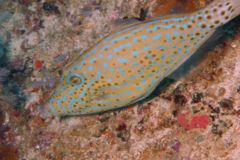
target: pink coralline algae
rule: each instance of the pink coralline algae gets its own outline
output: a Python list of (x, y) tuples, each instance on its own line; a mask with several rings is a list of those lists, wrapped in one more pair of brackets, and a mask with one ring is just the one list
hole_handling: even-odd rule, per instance
[(36, 69), (41, 69), (43, 67), (44, 63), (44, 61), (40, 60), (36, 60), (34, 64)]
[(196, 115), (191, 117), (189, 121), (188, 118), (189, 115), (186, 113), (179, 113), (177, 117), (178, 122), (180, 125), (182, 127), (186, 129), (194, 129), (198, 128), (203, 129), (207, 128), (208, 124), (209, 126), (210, 121), (208, 115)]

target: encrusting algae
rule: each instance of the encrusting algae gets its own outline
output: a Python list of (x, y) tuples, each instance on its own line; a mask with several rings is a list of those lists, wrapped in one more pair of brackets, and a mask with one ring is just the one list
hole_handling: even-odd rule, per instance
[(162, 80), (174, 71), (190, 57), (212, 35), (218, 27), (226, 23), (240, 14), (240, 0), (216, 0), (205, 8), (190, 14), (176, 15), (161, 17), (155, 20), (132, 25), (122, 30), (112, 34), (104, 39), (87, 51), (76, 61), (64, 68), (60, 83), (50, 100), (50, 105), (47, 106), (47, 111), (54, 115), (79, 115), (97, 113), (115, 109), (130, 105), (143, 99), (150, 95)]

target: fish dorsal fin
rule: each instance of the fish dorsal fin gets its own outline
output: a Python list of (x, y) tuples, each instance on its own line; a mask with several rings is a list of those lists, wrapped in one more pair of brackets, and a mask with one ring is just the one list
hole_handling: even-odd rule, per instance
[(125, 18), (127, 19), (119, 19), (112, 22), (111, 23), (111, 28), (114, 28), (111, 33), (114, 33), (130, 27), (143, 23), (143, 21), (138, 21), (140, 20), (129, 18)]

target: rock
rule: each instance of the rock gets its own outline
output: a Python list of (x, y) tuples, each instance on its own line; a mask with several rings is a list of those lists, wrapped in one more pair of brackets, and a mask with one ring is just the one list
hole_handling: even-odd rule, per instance
[(222, 108), (231, 109), (233, 108), (233, 101), (229, 99), (222, 99), (219, 103)]
[(202, 98), (203, 98), (203, 94), (201, 93), (194, 93), (192, 97), (192, 103), (197, 103), (201, 102)]
[(58, 6), (56, 6), (56, 5), (52, 3), (44, 2), (43, 4), (43, 8), (42, 6), (43, 10), (44, 10), (51, 13), (60, 14), (60, 12), (58, 8)]
[(0, 159), (3, 160), (18, 160), (18, 154), (17, 149), (12, 146), (6, 145), (0, 145), (0, 157), (1, 157)]

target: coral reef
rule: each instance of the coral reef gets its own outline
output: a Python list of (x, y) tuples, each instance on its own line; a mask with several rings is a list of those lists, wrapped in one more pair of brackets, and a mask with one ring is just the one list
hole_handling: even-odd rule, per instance
[(240, 61), (240, 41), (239, 18), (225, 27), (225, 39), (219, 41), (213, 48), (204, 51), (197, 63), (189, 64), (183, 69), (185, 73), (170, 83), (168, 79), (165, 86), (149, 100), (143, 103), (125, 109), (92, 116), (59, 118), (43, 118), (38, 109), (47, 102), (48, 96), (58, 80), (58, 69), (69, 63), (77, 57), (86, 49), (117, 28), (112, 22), (122, 19), (136, 18), (142, 20), (174, 12), (189, 12), (205, 6), (210, 1), (202, 0), (188, 1), (164, 0), (129, 0), (125, 1), (109, 0), (94, 0), (84, 1), (44, 0), (40, 1), (26, 0), (10, 1), (0, 0), (0, 103), (0, 159), (6, 160), (23, 159), (29, 160), (33, 159), (46, 160), (79, 160), (94, 159), (106, 160), (110, 159), (117, 160), (129, 160), (133, 159), (144, 160), (154, 159), (189, 160), (196, 159), (203, 160), (238, 160), (240, 152), (240, 121), (239, 117), (240, 103)]

